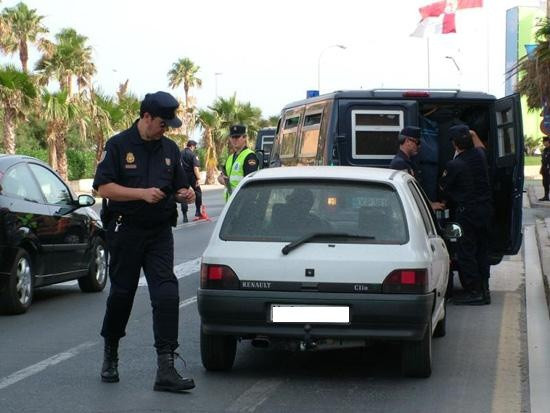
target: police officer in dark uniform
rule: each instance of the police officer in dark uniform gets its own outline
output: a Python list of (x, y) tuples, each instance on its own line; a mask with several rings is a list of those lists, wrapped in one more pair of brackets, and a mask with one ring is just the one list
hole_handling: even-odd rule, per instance
[[(197, 142), (193, 140), (189, 140), (186, 145), (186, 147), (181, 153), (182, 165), (187, 177), (188, 181), (195, 192), (195, 220), (201, 219), (202, 192), (200, 185), (200, 162), (198, 157), (195, 152), (197, 146)], [(188, 207), (187, 203), (181, 203), (181, 209), (183, 217), (183, 222), (188, 222), (187, 211), (188, 213)]]
[(489, 282), (490, 268), (488, 253), (488, 235), (492, 214), (492, 205), (487, 162), (484, 149), (480, 147), (475, 147), (471, 132), (467, 125), (458, 125), (450, 128), (448, 133), (455, 149), (456, 157), (447, 163), (446, 168), (440, 181), (440, 185), (445, 205), (451, 210), (451, 218), (461, 225), (464, 235), (458, 239), (457, 251), (458, 269), (468, 293), (465, 297), (454, 299), (455, 304), (479, 305), (490, 304)]
[(178, 329), (179, 305), (178, 282), (173, 271), (174, 251), (172, 230), (177, 218), (176, 202), (193, 202), (194, 195), (181, 165), (180, 151), (175, 142), (163, 136), (168, 127), (181, 127), (181, 121), (174, 115), (179, 103), (169, 93), (157, 92), (145, 96), (140, 109), (140, 118), (128, 129), (108, 139), (96, 171), (93, 187), (108, 203), (102, 211), (110, 257), (109, 272), (111, 286), (101, 333), (105, 340), (104, 355), (101, 377), (103, 382), (118, 382), (118, 340), (124, 336), (138, 284), (141, 268), (147, 280), (153, 313), (153, 325), (155, 345), (158, 356), (158, 367), (154, 389), (161, 391), (183, 391), (194, 387), (194, 379), (181, 377), (174, 368), (174, 352), (178, 345)]
[(398, 137), (399, 146), (399, 150), (390, 163), (390, 169), (405, 170), (412, 176), (418, 176), (418, 167), (412, 158), (418, 154), (421, 143), (421, 129), (413, 126), (409, 126), (402, 129)]
[(542, 140), (544, 147), (541, 158), (541, 164), (540, 173), (542, 176), (542, 181), (544, 189), (544, 196), (538, 200), (541, 201), (549, 201), (550, 173), (550, 138), (546, 135)]

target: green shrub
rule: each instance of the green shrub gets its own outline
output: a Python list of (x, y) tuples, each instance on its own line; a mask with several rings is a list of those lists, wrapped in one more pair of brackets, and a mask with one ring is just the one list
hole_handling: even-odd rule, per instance
[(47, 149), (35, 148), (26, 147), (24, 148), (18, 148), (20, 147), (16, 148), (16, 153), (21, 155), (25, 155), (34, 157), (46, 163), (48, 163), (48, 153)]
[(73, 149), (67, 149), (68, 175), (68, 180), (75, 180), (87, 178), (93, 178), (95, 171), (94, 164), (95, 158), (95, 154), (90, 151), (80, 151)]

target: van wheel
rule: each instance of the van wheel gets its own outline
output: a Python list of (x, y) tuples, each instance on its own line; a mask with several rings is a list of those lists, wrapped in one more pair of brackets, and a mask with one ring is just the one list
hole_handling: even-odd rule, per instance
[(104, 241), (98, 237), (93, 241), (88, 271), (88, 274), (85, 276), (78, 279), (78, 284), (82, 292), (101, 292), (105, 287), (107, 279), (107, 252)]
[(447, 301), (448, 300), (444, 299), (444, 314), (443, 318), (439, 320), (434, 331), (433, 336), (438, 338), (440, 337), (444, 337), (446, 334), (446, 325), (447, 305)]
[(4, 291), (0, 295), (0, 310), (5, 313), (10, 314), (18, 314), (25, 313), (30, 307), (32, 302), (33, 296), (34, 279), (32, 274), (31, 259), (27, 252), (23, 249), (19, 249), (16, 255), (8, 281)]
[(404, 375), (410, 377), (426, 378), (431, 375), (432, 349), (432, 338), (431, 321), (430, 321), (421, 340), (417, 341), (404, 341), (402, 344), (402, 367)]
[(200, 341), (201, 355), (202, 363), (206, 370), (213, 371), (226, 371), (231, 369), (233, 365), (236, 353), (237, 339), (231, 336), (205, 334), (201, 325)]

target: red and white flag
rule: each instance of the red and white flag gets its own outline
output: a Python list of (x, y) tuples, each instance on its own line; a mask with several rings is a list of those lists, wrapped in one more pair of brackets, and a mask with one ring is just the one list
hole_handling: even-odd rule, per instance
[(420, 8), (421, 19), (415, 31), (410, 35), (416, 37), (425, 37), (431, 34), (447, 34), (456, 32), (455, 17), (457, 10), (470, 8), (483, 7), (483, 0), (442, 0), (427, 5)]

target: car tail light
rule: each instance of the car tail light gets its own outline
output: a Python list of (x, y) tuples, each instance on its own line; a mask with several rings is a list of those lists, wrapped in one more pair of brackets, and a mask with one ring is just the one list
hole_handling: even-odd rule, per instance
[(201, 267), (200, 287), (204, 289), (239, 289), (239, 280), (236, 274), (230, 267), (222, 265), (202, 264)]
[(382, 285), (382, 293), (427, 293), (427, 269), (399, 269), (391, 272), (385, 279)]
[(430, 95), (430, 93), (426, 91), (406, 91), (401, 95), (404, 97), (429, 97)]

